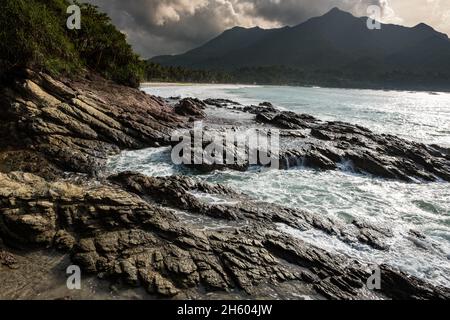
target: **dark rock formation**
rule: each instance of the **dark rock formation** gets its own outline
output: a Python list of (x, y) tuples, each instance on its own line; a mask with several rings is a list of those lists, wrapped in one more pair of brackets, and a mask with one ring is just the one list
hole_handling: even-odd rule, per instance
[[(188, 130), (179, 130), (177, 137), (172, 140), (172, 147), (177, 148), (174, 152), (178, 152), (179, 158), (183, 157), (183, 164), (187, 166), (198, 170), (202, 172), (209, 172), (215, 170), (220, 170), (228, 168), (239, 171), (246, 171), (249, 167), (248, 158), (247, 156), (248, 150), (241, 150), (234, 144), (226, 145), (226, 139), (225, 132), (200, 128)], [(200, 135), (202, 140), (200, 144), (199, 139)], [(231, 159), (227, 161), (227, 157)]]
[[(381, 250), (387, 250), (386, 239), (392, 236), (391, 231), (377, 228), (362, 221), (354, 221), (352, 225), (344, 225), (337, 220), (319, 216), (304, 210), (297, 210), (267, 203), (262, 204), (244, 195), (235, 192), (223, 186), (210, 184), (196, 181), (190, 178), (178, 176), (163, 178), (155, 178), (126, 172), (109, 178), (113, 182), (117, 183), (129, 191), (166, 206), (168, 206), (217, 219), (240, 222), (244, 224), (250, 221), (263, 227), (278, 223), (282, 223), (292, 228), (304, 231), (311, 229), (317, 229), (323, 232), (337, 237), (347, 243), (356, 243), (361, 242)], [(225, 205), (205, 203), (197, 194), (213, 195), (226, 199)]]
[[(323, 122), (309, 115), (278, 111), (271, 105), (266, 104), (258, 106), (233, 107), (244, 112), (255, 114), (255, 120), (265, 126), (265, 130), (276, 128), (280, 130), (280, 150), (278, 155), (271, 155), (279, 159), (279, 168), (284, 169), (296, 166), (304, 166), (324, 170), (335, 170), (344, 168), (357, 173), (370, 174), (377, 177), (400, 180), (409, 182), (432, 181), (450, 181), (450, 154), (447, 149), (433, 145), (427, 145), (410, 141), (386, 134), (377, 134), (361, 126), (342, 122)], [(243, 150), (240, 158), (241, 168), (249, 167), (249, 160), (248, 153), (258, 151), (258, 146), (249, 146), (248, 150)], [(204, 148), (212, 143), (218, 143), (214, 138), (218, 134), (205, 127)], [(204, 170), (214, 170), (226, 167), (234, 169), (234, 165), (219, 165), (212, 163), (203, 163), (199, 165)], [(225, 151), (234, 154), (240, 154), (236, 148), (224, 145)], [(218, 124), (221, 119), (214, 119)]]
[(262, 103), (261, 103), (257, 106), (251, 105), (253, 106), (248, 106), (240, 107), (236, 108), (236, 109), (255, 114), (259, 114), (265, 112), (277, 112), (277, 110), (273, 105), (272, 103), (268, 102), (264, 102)]
[(418, 180), (425, 181), (434, 181), (441, 180), (450, 181), (450, 154), (443, 149), (405, 140), (391, 135), (381, 134), (376, 134), (367, 129), (360, 126), (341, 122), (323, 122), (306, 115), (298, 115), (290, 112), (268, 113), (259, 113), (257, 119), (265, 123), (271, 124), (277, 127), (299, 130), (309, 130), (309, 134), (305, 134), (303, 148), (291, 148), (288, 143), (281, 158), (288, 168), (294, 159), (294, 165), (298, 158), (302, 160), (303, 165), (326, 170), (335, 169), (345, 161), (355, 173), (368, 173), (378, 177), (408, 181)]
[(227, 99), (214, 99), (210, 98), (203, 101), (203, 102), (208, 105), (217, 107), (218, 108), (223, 108), (233, 106), (240, 106), (241, 104), (237, 102)]
[(190, 116), (201, 119), (206, 117), (204, 110), (206, 106), (206, 104), (200, 100), (199, 99), (191, 98), (185, 98), (180, 101), (175, 107), (175, 112), (180, 115), (183, 116)]
[[(89, 80), (54, 79), (46, 75), (28, 71), (11, 86), (3, 89), (0, 100), (0, 195), (0, 288), (15, 296), (21, 285), (5, 280), (13, 268), (15, 277), (29, 270), (29, 260), (14, 254), (12, 249), (26, 253), (51, 249), (60, 251), (85, 272), (114, 282), (119, 281), (134, 287), (142, 287), (156, 296), (184, 298), (220, 291), (224, 296), (265, 297), (269, 289), (290, 286), (283, 296), (293, 298), (303, 294), (317, 298), (345, 299), (376, 298), (450, 299), (449, 289), (435, 286), (387, 266), (381, 266), (382, 288), (378, 291), (371, 291), (365, 286), (372, 267), (346, 256), (324, 250), (283, 230), (291, 228), (294, 234), (310, 230), (324, 233), (349, 245), (366, 245), (378, 250), (389, 250), (390, 230), (357, 220), (347, 224), (302, 210), (257, 201), (223, 186), (210, 184), (184, 176), (153, 178), (127, 172), (107, 178), (87, 176), (101, 170), (108, 156), (122, 150), (169, 144), (173, 129), (185, 128), (189, 118), (205, 117), (205, 103), (187, 98), (174, 108), (155, 98), (136, 90), (119, 86), (92, 75)], [(320, 168), (333, 169), (340, 160), (352, 160), (355, 170), (401, 179), (412, 176), (430, 180), (436, 177), (448, 180), (448, 151), (440, 147), (415, 144), (390, 136), (376, 135), (363, 128), (340, 123), (323, 123), (309, 116), (278, 112), (273, 106), (266, 103), (256, 107), (247, 107), (245, 111), (254, 113), (263, 128), (283, 128), (281, 136), (285, 159), (304, 157), (305, 162)], [(300, 141), (310, 147), (301, 148), (295, 144)], [(51, 268), (55, 266), (53, 262), (39, 269)]]
[[(296, 282), (299, 290), (312, 290), (316, 296), (337, 299), (351, 299), (372, 297), (415, 298), (450, 298), (450, 293), (446, 288), (432, 286), (420, 280), (387, 267), (382, 268), (382, 280), (386, 272), (385, 286), (379, 291), (371, 292), (364, 286), (370, 274), (367, 270), (370, 266), (357, 263), (346, 257), (329, 253), (310, 244), (277, 231), (275, 222), (285, 222), (296, 226), (300, 224), (339, 233), (339, 227), (330, 221), (321, 221), (300, 213), (294, 218), (287, 212), (278, 211), (263, 203), (246, 204), (246, 199), (224, 187), (210, 185), (181, 177), (157, 179), (126, 173), (110, 179), (136, 194), (130, 193), (117, 186), (99, 185), (89, 187), (60, 182), (48, 182), (32, 174), (12, 173), (7, 175), (1, 173), (0, 192), (1, 214), (0, 233), (6, 242), (18, 246), (44, 248), (53, 246), (71, 254), (73, 262), (79, 264), (85, 271), (110, 279), (119, 279), (132, 286), (142, 286), (150, 293), (168, 297), (181, 296), (188, 291), (203, 287), (207, 292), (237, 289), (251, 295), (257, 287), (264, 283), (278, 284), (286, 282)], [(218, 228), (205, 230), (203, 225), (181, 218), (178, 210), (190, 212), (224, 220), (243, 220), (235, 225), (217, 223)], [(237, 205), (202, 205), (199, 201), (189, 198), (194, 191), (225, 197), (229, 200), (239, 201)], [(160, 207), (163, 203), (176, 210)]]
[(172, 109), (161, 101), (138, 90), (118, 85), (100, 78), (72, 80), (64, 79), (58, 81), (45, 74), (36, 73), (29, 70), (11, 86), (1, 90), (0, 99), (0, 110), (2, 114), (0, 121), (0, 170), (4, 172), (15, 170), (34, 172), (50, 178), (60, 175), (61, 170), (93, 174), (102, 167), (106, 161), (107, 157), (126, 148), (140, 148), (168, 144), (169, 134), (173, 129), (184, 125), (185, 119), (175, 114)]
[(1, 249), (0, 250), (0, 265), (2, 265), (6, 266), (10, 268), (14, 268), (16, 261), (15, 257), (10, 253)]

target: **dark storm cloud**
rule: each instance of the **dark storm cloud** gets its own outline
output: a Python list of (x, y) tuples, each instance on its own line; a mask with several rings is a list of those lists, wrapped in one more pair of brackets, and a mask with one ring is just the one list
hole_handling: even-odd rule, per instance
[[(438, 22), (445, 18), (445, 13), (450, 14), (450, 1), (446, 0), (380, 0), (128, 0), (84, 0), (98, 6), (110, 16), (117, 27), (128, 36), (129, 41), (140, 54), (145, 57), (150, 57), (155, 55), (180, 53), (202, 44), (223, 31), (236, 25), (248, 27), (257, 25), (266, 28), (288, 25), (295, 25), (302, 22), (311, 17), (323, 14), (335, 6), (359, 16), (366, 15), (368, 5), (379, 5), (383, 10), (383, 17), (386, 22), (401, 23), (420, 22), (421, 14), (431, 19), (431, 15), (423, 12), (414, 15), (415, 10), (411, 10), (415, 3), (419, 6), (425, 4), (427, 8), (436, 12), (440, 9), (445, 9), (442, 14), (438, 14), (433, 19)], [(406, 20), (400, 17), (394, 5), (399, 7), (406, 15)], [(445, 23), (440, 29), (446, 28)]]

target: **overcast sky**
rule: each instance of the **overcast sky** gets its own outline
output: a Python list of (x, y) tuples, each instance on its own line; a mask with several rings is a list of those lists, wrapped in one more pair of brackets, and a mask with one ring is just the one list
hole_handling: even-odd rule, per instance
[(136, 51), (146, 58), (163, 54), (178, 54), (198, 46), (216, 36), (225, 30), (235, 26), (251, 27), (256, 26), (267, 28), (298, 24), (311, 17), (320, 15), (325, 13), (335, 6), (359, 16), (367, 14), (367, 6), (373, 4), (379, 4), (383, 9), (383, 22), (412, 26), (422, 22), (429, 24), (439, 31), (450, 34), (450, 0), (84, 0), (98, 6), (110, 16), (117, 27), (128, 36), (129, 41), (134, 47)]

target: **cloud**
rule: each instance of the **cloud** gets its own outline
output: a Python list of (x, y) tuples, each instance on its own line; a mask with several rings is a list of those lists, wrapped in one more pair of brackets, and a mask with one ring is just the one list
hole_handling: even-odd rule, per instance
[(382, 21), (388, 23), (414, 25), (420, 22), (426, 22), (442, 31), (450, 33), (450, 1), (446, 0), (272, 0), (134, 0), (130, 1), (118, 0), (84, 0), (98, 6), (111, 17), (115, 25), (128, 36), (129, 41), (138, 53), (145, 57), (149, 57), (162, 54), (172, 54), (181, 53), (204, 43), (229, 28), (236, 26), (250, 27), (257, 26), (268, 28), (298, 24), (314, 16), (322, 15), (335, 6), (359, 16), (367, 15), (367, 6), (376, 4), (382, 8)]

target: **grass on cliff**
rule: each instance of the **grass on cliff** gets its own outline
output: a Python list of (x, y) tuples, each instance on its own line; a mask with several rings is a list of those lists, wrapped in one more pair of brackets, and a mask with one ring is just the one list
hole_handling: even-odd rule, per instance
[(69, 16), (66, 12), (67, 8), (71, 3), (65, 0), (2, 0), (2, 7), (0, 11), (0, 76), (6, 75), (9, 71), (18, 67), (27, 67), (45, 71), (55, 75), (63, 74), (67, 75), (80, 73), (86, 68), (97, 72), (108, 78), (124, 85), (137, 86), (143, 74), (144, 64), (134, 52), (127, 42), (126, 37), (113, 26), (108, 16), (98, 11), (96, 7), (89, 4), (78, 4), (81, 9), (81, 30), (70, 30), (65, 26)]

